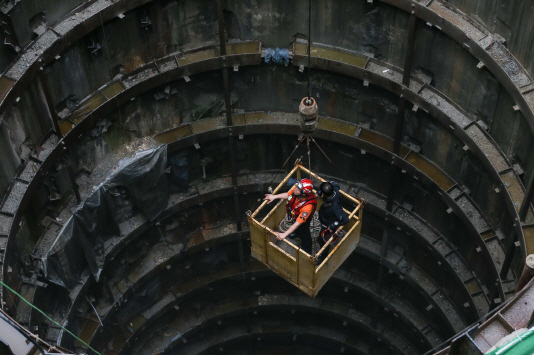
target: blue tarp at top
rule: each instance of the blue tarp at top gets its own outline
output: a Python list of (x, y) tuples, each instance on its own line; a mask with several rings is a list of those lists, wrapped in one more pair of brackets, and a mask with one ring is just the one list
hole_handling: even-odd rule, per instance
[(282, 64), (286, 66), (288, 66), (290, 58), (289, 57), (289, 50), (285, 48), (278, 48), (278, 47), (274, 49), (272, 48), (267, 48), (265, 51), (265, 62), (267, 63), (271, 62), (275, 64)]

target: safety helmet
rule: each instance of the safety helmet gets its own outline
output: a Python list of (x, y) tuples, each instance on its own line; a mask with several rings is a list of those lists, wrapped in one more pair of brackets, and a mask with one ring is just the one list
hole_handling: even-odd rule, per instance
[(334, 186), (329, 182), (322, 182), (320, 186), (320, 190), (323, 195), (327, 197), (331, 197), (334, 192)]
[(297, 181), (296, 185), (302, 193), (307, 195), (308, 194), (312, 193), (313, 187), (313, 183), (311, 180), (307, 179), (302, 179), (298, 181)]

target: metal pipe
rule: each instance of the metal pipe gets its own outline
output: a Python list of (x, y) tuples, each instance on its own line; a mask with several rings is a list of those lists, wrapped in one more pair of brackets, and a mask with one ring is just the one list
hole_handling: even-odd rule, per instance
[(523, 270), (518, 282), (518, 284), (515, 291), (516, 293), (522, 290), (534, 276), (534, 254), (531, 254), (527, 256)]

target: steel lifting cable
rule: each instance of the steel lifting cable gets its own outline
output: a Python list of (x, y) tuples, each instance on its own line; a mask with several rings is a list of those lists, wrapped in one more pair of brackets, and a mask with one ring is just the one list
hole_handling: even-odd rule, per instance
[(309, 169), (310, 173), (309, 176), (310, 180), (312, 179), (311, 172), (311, 157), (310, 144), (311, 134), (307, 134), (307, 151), (308, 149), (307, 155), (308, 153)]
[(101, 355), (101, 354), (81, 339), (75, 335), (67, 329), (51, 318), (45, 313), (41, 310), (28, 301), (18, 293), (12, 289), (2, 281), (0, 281), (0, 284), (17, 296), (22, 300), (41, 314), (47, 319), (51, 322), (59, 327), (79, 341), (86, 346), (96, 354)]
[[(299, 140), (299, 141), (292, 152), (282, 166), (280, 170), (282, 170), (289, 161), (301, 143), (303, 142), (306, 137), (306, 135)], [(256, 203), (250, 211), (254, 211), (261, 203), (262, 200), (263, 199), (259, 198)], [(274, 181), (279, 174), (278, 171), (268, 185), (272, 190), (272, 185)]]
[(48, 354), (38, 342), (38, 338), (34, 335), (30, 333), (24, 328), (21, 326), (8, 316), (2, 312), (0, 312), (0, 318), (2, 319), (10, 325), (19, 333), (35, 346), (41, 353), (45, 355)]
[[(332, 161), (322, 149), (316, 141), (310, 135), (310, 138), (312, 141), (319, 149), (322, 153), (335, 168), (339, 171), (340, 171), (339, 166)], [(344, 178), (343, 179), (344, 181), (347, 186), (347, 190), (348, 189), (350, 185), (348, 181)], [(358, 195), (356, 192), (356, 196), (358, 197)], [(346, 192), (349, 193), (349, 191)], [(311, 169), (310, 170), (311, 172)]]
[(311, 105), (311, 69), (310, 65), (311, 59), (311, 22), (312, 4), (312, 0), (309, 0), (309, 4), (308, 33), (308, 94), (307, 99), (308, 97), (307, 103)]

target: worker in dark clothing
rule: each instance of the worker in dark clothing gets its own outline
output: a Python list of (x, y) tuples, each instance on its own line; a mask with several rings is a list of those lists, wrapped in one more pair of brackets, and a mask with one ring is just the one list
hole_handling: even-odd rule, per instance
[(275, 195), (269, 194), (265, 195), (264, 200), (271, 202), (276, 199), (288, 199), (286, 207), (288, 216), (293, 223), (289, 229), (282, 233), (277, 233), (277, 239), (282, 240), (293, 233), (301, 239), (301, 246), (302, 250), (311, 255), (312, 251), (312, 242), (310, 230), (310, 224), (316, 209), (317, 203), (313, 190), (313, 183), (308, 179), (303, 179), (298, 181), (288, 192)]
[[(335, 181), (323, 182), (320, 186), (318, 197), (322, 197), (323, 203), (319, 210), (319, 218), (321, 225), (321, 232), (316, 241), (321, 249), (330, 238), (334, 238), (331, 242), (332, 246), (339, 242), (340, 238), (336, 232), (339, 227), (348, 223), (349, 219), (347, 214), (343, 209), (341, 205), (340, 192), (339, 193), (340, 187)], [(324, 259), (326, 254), (324, 251), (317, 259), (317, 263), (320, 264)]]

